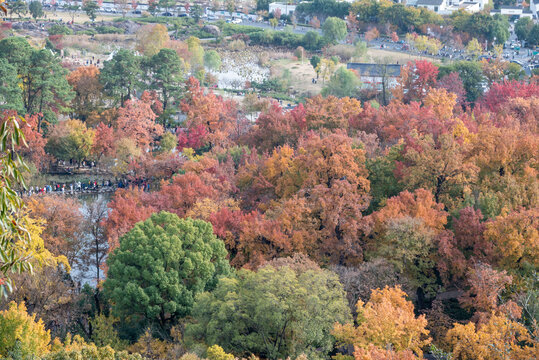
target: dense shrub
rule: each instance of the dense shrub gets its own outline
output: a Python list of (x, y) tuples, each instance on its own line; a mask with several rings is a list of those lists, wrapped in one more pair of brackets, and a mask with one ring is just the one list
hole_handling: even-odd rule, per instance
[(96, 29), (97, 33), (102, 34), (124, 34), (125, 32), (125, 30), (121, 28), (119, 28), (112, 26), (97, 26)]
[(58, 24), (54, 24), (54, 25), (50, 27), (48, 31), (49, 33), (49, 35), (72, 35), (73, 33), (73, 31), (71, 29), (64, 25)]

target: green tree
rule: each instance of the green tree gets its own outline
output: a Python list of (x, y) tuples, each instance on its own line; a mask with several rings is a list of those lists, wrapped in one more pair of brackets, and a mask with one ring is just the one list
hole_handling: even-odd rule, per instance
[(414, 286), (421, 288), (423, 293), (430, 297), (434, 297), (440, 288), (436, 283), (437, 279), (435, 271), (435, 265), (434, 256), (435, 252), (434, 241), (434, 231), (426, 226), (421, 218), (404, 217), (399, 219), (390, 220), (383, 236), (377, 243), (377, 248), (373, 257), (383, 257), (393, 264), (397, 273), (401, 276), (406, 276)]
[(514, 80), (519, 81), (525, 78), (526, 74), (524, 70), (521, 65), (514, 63), (509, 63), (506, 68), (504, 73), (510, 81)]
[(278, 24), (278, 20), (277, 19), (273, 17), (274, 18), (269, 19), (269, 22), (271, 26), (275, 29), (276, 28)]
[(269, 11), (269, 5), (271, 1), (269, 0), (256, 0), (257, 11), (258, 10), (265, 11)]
[(309, 50), (316, 50), (320, 49), (322, 43), (322, 39), (320, 35), (315, 31), (311, 30), (309, 31), (303, 35), (302, 42), (304, 47)]
[(411, 29), (420, 25), (421, 15), (424, 19), (428, 19), (427, 18), (426, 14), (421, 14), (420, 10), (408, 7), (401, 4), (392, 4), (392, 6), (382, 7), (381, 6), (379, 18), (384, 22), (388, 22), (397, 26), (400, 31), (404, 33), (411, 31)]
[(218, 70), (221, 66), (221, 58), (217, 51), (213, 50), (210, 50), (204, 53), (204, 62), (205, 66), (212, 70)]
[(89, 18), (90, 18), (92, 22), (94, 22), (97, 15), (97, 11), (99, 8), (99, 6), (96, 1), (90, 0), (92, 1), (88, 1), (84, 4), (83, 9), (86, 13)]
[(330, 80), (323, 89), (322, 92), (322, 96), (328, 96), (330, 95), (338, 97), (355, 97), (359, 90), (361, 83), (359, 79), (356, 74), (349, 70), (344, 67), (340, 67), (331, 76)]
[(518, 20), (515, 25), (515, 33), (517, 36), (519, 40), (527, 40), (528, 36), (534, 25), (532, 18), (524, 17)]
[(66, 110), (69, 103), (75, 95), (66, 79), (67, 70), (62, 67), (59, 58), (48, 49), (34, 50), (23, 37), (12, 37), (0, 41), (0, 58), (5, 59), (16, 68), (18, 78), (21, 83), (22, 93), (22, 99), (25, 112), (29, 114), (42, 113), (45, 115), (39, 117), (38, 126), (40, 130), (44, 119), (52, 122), (56, 119), (56, 112)]
[(322, 27), (322, 31), (325, 39), (330, 43), (337, 43), (342, 40), (347, 36), (347, 28), (346, 23), (344, 20), (334, 17), (327, 18)]
[(66, 78), (68, 71), (61, 66), (59, 57), (52, 53), (48, 49), (34, 50), (30, 58), (30, 63), (27, 74), (22, 77), (23, 83), (23, 101), (27, 114), (43, 113), (45, 117), (40, 117), (38, 125), (40, 130), (44, 119), (53, 122), (56, 118), (56, 113), (67, 109), (68, 104), (75, 95)]
[(25, 38), (17, 36), (13, 37), (10, 37), (0, 40), (0, 57), (8, 61), (11, 65), (15, 66), (18, 76), (21, 77), (28, 73), (28, 68), (30, 64), (30, 57), (33, 51), (33, 49)]
[(483, 91), (482, 84), (485, 79), (480, 65), (478, 62), (466, 61), (459, 61), (447, 66), (440, 66), (438, 76), (439, 79), (453, 72), (457, 72), (463, 83), (464, 88), (466, 92), (466, 98), (468, 102), (473, 103), (481, 96)]
[(366, 42), (358, 40), (355, 44), (354, 47), (354, 58), (355, 58), (360, 61), (367, 53), (367, 46)]
[(33, 18), (36, 19), (43, 16), (44, 14), (42, 4), (40, 1), (31, 1), (29, 5), (29, 10)]
[(23, 111), (24, 107), (22, 99), (22, 91), (19, 85), (19, 80), (17, 76), (17, 72), (16, 67), (8, 63), (9, 62), (5, 59), (0, 58), (0, 109)]
[(17, 14), (19, 18), (23, 17), (20, 15), (24, 15), (28, 13), (28, 5), (25, 1), (21, 0), (18, 0), (10, 4), (9, 9), (10, 9), (12, 13)]
[(498, 44), (502, 44), (506, 42), (509, 38), (510, 34), (509, 29), (509, 24), (508, 17), (500, 14), (495, 14), (492, 18), (493, 20), (490, 25), (489, 30), (488, 38), (489, 40)]
[(108, 276), (104, 283), (104, 289), (112, 301), (112, 313), (125, 322), (132, 323), (140, 329), (148, 325), (156, 325), (162, 330), (167, 331), (181, 318), (190, 314), (196, 294), (214, 289), (220, 275), (227, 275), (230, 271), (226, 258), (227, 254), (224, 243), (213, 234), (212, 226), (208, 223), (200, 220), (180, 219), (177, 215), (165, 212), (153, 214), (147, 221), (137, 223), (132, 230), (119, 239), (120, 245), (110, 255), (107, 261), (108, 267)]
[(151, 82), (150, 87), (156, 90), (160, 93), (164, 112), (169, 108), (171, 102), (171, 98), (178, 100), (181, 93), (185, 72), (186, 71), (184, 62), (174, 50), (165, 48), (150, 58), (148, 66)]
[(366, 166), (368, 170), (371, 189), (372, 200), (370, 204), (369, 211), (378, 210), (381, 206), (385, 205), (385, 201), (389, 198), (396, 196), (405, 188), (398, 180), (395, 175), (397, 165), (396, 164), (403, 161), (403, 154), (402, 156), (403, 145), (394, 145), (386, 155), (375, 157), (377, 158), (367, 159)]
[(193, 309), (194, 323), (187, 326), (186, 337), (192, 340), (201, 340), (208, 344), (219, 344), (225, 351), (247, 356), (251, 353), (264, 358), (273, 359), (290, 357), (294, 358), (303, 353), (310, 359), (326, 359), (334, 344), (334, 340), (330, 333), (335, 322), (343, 323), (351, 319), (350, 312), (343, 289), (336, 274), (319, 268), (294, 269), (287, 265), (278, 268), (268, 265), (255, 272), (244, 270), (240, 272), (237, 278), (222, 278), (214, 291), (200, 294)]
[(72, 35), (73, 33), (73, 31), (65, 25), (59, 24), (53, 24), (48, 30), (48, 34), (51, 35)]
[(136, 88), (141, 73), (140, 64), (140, 58), (136, 56), (132, 50), (120, 49), (113, 57), (110, 61), (105, 61), (100, 76), (100, 81), (106, 94), (113, 98), (118, 103), (122, 105), (126, 100), (130, 99)]
[(530, 31), (527, 38), (528, 45), (539, 45), (539, 24), (535, 24)]
[(93, 343), (100, 347), (109, 346), (115, 349), (121, 348), (125, 346), (125, 342), (120, 339), (117, 332), (113, 326), (119, 321), (113, 317), (109, 316), (108, 317), (102, 314), (96, 316), (90, 321), (92, 328), (92, 334), (91, 339)]
[(198, 4), (194, 4), (194, 5), (190, 7), (190, 13), (195, 22), (198, 23), (203, 14), (203, 10), (201, 6)]
[(317, 55), (313, 55), (310, 60), (310, 63), (315, 71), (316, 71), (318, 78), (318, 71), (319, 67), (318, 67), (321, 61), (321, 60), (320, 56)]
[(169, 132), (165, 132), (161, 138), (159, 142), (160, 152), (163, 153), (168, 153), (178, 146), (178, 140), (176, 136)]

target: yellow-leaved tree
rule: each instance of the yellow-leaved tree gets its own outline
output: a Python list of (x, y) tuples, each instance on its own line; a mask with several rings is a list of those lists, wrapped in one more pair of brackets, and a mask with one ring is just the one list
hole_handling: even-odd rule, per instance
[(465, 325), (459, 324), (455, 324), (453, 329), (449, 330), (446, 336), (448, 345), (453, 349), (452, 353), (455, 360), (465, 359), (468, 360), (527, 360), (539, 358), (539, 344), (536, 338), (532, 338), (526, 328), (522, 325), (502, 315), (492, 315), (488, 321), (484, 324), (476, 326), (472, 321)]
[[(414, 305), (406, 299), (406, 295), (399, 286), (372, 290), (371, 299), (365, 304), (360, 300), (357, 304), (357, 320), (358, 326), (354, 328), (353, 324), (335, 325), (333, 334), (341, 345), (352, 345), (357, 349), (372, 349), (372, 346), (382, 349), (392, 348), (396, 352), (409, 350), (421, 357), (423, 353), (422, 349), (430, 343), (429, 332), (426, 328), (427, 322), (424, 315), (416, 317), (414, 313)], [(364, 354), (360, 350), (357, 354)]]
[(34, 266), (48, 266), (63, 265), (68, 273), (71, 269), (66, 256), (62, 255), (55, 257), (50, 251), (46, 249), (42, 234), (46, 224), (44, 219), (34, 219), (25, 214), (26, 227), (29, 233), (31, 240), (24, 248), (21, 248), (21, 252), (29, 256), (31, 255)]
[(213, 345), (207, 349), (207, 356), (208, 360), (234, 360), (234, 355), (226, 353), (219, 345)]
[(11, 302), (6, 310), (0, 312), (0, 358), (12, 357), (19, 356), (19, 358), (31, 358), (35, 356), (43, 356), (49, 352), (50, 332), (45, 330), (44, 325), (41, 319), (35, 321), (35, 315), (29, 315), (23, 302), (18, 305), (14, 302)]
[(170, 39), (168, 33), (166, 26), (162, 24), (150, 24), (142, 26), (137, 32), (136, 35), (137, 45), (136, 49), (142, 53), (147, 56), (152, 56), (158, 53), (165, 45)]

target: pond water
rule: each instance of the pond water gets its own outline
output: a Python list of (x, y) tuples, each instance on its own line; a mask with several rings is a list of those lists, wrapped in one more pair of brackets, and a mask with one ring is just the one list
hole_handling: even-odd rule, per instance
[[(108, 205), (112, 197), (113, 193), (108, 192), (104, 193), (86, 193), (75, 195), (80, 204), (80, 208), (79, 209), (83, 216), (83, 217), (88, 218), (88, 211), (89, 207), (96, 202), (102, 202)], [(88, 283), (93, 286), (96, 286), (95, 272), (95, 268), (93, 267), (86, 268), (85, 266), (79, 266), (76, 264), (72, 264), (72, 268), (71, 275), (74, 279), (82, 284)], [(86, 241), (92, 241), (88, 234), (82, 231), (81, 236), (86, 238)]]
[(222, 64), (219, 72), (211, 71), (213, 75), (217, 76), (219, 88), (234, 89), (244, 89), (246, 81), (253, 82), (261, 82), (269, 77), (270, 73), (269, 68), (260, 66), (258, 63), (258, 58), (255, 54), (248, 52), (229, 52), (231, 53), (222, 54)]

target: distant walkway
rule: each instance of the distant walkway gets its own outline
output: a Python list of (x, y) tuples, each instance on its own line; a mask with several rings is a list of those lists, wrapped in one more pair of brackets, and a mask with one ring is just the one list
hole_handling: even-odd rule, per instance
[(78, 196), (86, 194), (90, 194), (111, 193), (120, 188), (137, 187), (144, 191), (150, 191), (150, 184), (145, 181), (139, 181), (135, 182), (123, 179), (113, 181), (109, 180), (93, 181), (87, 181), (83, 182), (79, 181), (71, 183), (59, 183), (51, 185), (46, 185), (41, 187), (35, 186), (30, 186), (27, 190), (18, 192), (20, 196), (32, 196), (44, 194), (52, 194), (74, 196)]

